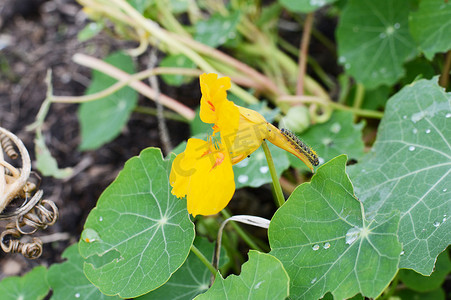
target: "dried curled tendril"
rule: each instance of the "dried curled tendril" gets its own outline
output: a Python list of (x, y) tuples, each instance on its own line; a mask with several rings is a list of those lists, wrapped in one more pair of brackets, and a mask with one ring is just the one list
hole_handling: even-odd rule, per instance
[[(19, 138), (0, 126), (0, 220), (6, 220), (10, 221), (0, 236), (0, 245), (3, 251), (14, 253), (20, 253), (25, 257), (32, 259), (38, 258), (42, 253), (42, 241), (36, 237), (31, 238), (30, 236), (40, 229), (45, 229), (55, 223), (58, 217), (58, 209), (53, 201), (42, 199), (43, 191), (38, 189), (40, 178), (36, 176), (31, 171), (31, 161), (27, 150)], [(5, 160), (4, 153), (12, 160), (15, 161), (20, 157), (22, 162), (21, 168), (17, 168), (12, 164)]]

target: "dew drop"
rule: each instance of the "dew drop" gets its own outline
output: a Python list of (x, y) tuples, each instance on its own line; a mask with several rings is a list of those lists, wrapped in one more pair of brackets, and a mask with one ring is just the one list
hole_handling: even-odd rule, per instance
[(394, 27), (392, 26), (390, 26), (386, 28), (386, 31), (387, 35), (390, 35), (394, 33)]
[(236, 33), (235, 32), (231, 32), (227, 35), (229, 39), (234, 39), (236, 37)]
[(412, 130), (413, 134), (417, 134), (418, 130), (415, 128)]
[(410, 151), (414, 151), (415, 149), (415, 147), (413, 146), (411, 146), (407, 149)]
[(428, 128), (425, 132), (428, 134), (431, 132), (430, 128), (429, 130)]
[(346, 234), (345, 238), (346, 244), (350, 245), (359, 237), (361, 230), (361, 229), (357, 227), (352, 227), (354, 228), (349, 229)]
[(403, 119), (407, 119), (407, 116), (405, 115), (404, 114)]
[(394, 26), (395, 29), (399, 29), (401, 25), (399, 23), (395, 23)]
[(259, 289), (261, 285), (264, 281), (262, 281), (258, 282), (256, 285), (255, 283), (254, 289)]
[(321, 165), (325, 162), (324, 158), (320, 157), (318, 158), (319, 164), (320, 165)]
[(446, 222), (447, 218), (445, 216), (442, 220), (443, 223)]
[(125, 101), (120, 101), (118, 105), (118, 109), (119, 111), (123, 111), (126, 107), (127, 106), (127, 102)]
[(403, 252), (402, 250), (400, 254), (401, 256), (405, 254), (404, 250)]
[(345, 64), (345, 69), (350, 69), (351, 67), (352, 66), (348, 63)]
[(445, 192), (447, 191), (447, 190), (446, 188), (441, 191)]
[(346, 62), (346, 58), (344, 56), (340, 56), (339, 58), (339, 62), (341, 63), (345, 63)]
[(433, 226), (436, 227), (436, 228), (440, 226), (440, 222), (437, 221), (433, 223)]
[(384, 33), (380, 33), (379, 36), (382, 40), (383, 39), (386, 37), (386, 34)]
[(101, 215), (99, 218), (100, 223), (101, 222), (103, 221), (103, 217)]
[(242, 183), (246, 183), (248, 180), (248, 176), (246, 175), (239, 175), (238, 178), (238, 182)]
[(80, 298), (81, 294), (80, 296), (80, 293), (76, 293), (75, 296), (75, 298)]
[(316, 244), (311, 248), (315, 251), (319, 250), (320, 246), (317, 244)]
[(226, 29), (230, 28), (231, 24), (231, 22), (230, 21), (226, 21), (222, 24), (222, 28), (225, 29)]
[(267, 166), (264, 166), (260, 167), (259, 171), (263, 174), (265, 174), (269, 171), (269, 167)]
[(340, 124), (336, 122), (337, 123), (332, 124), (331, 128), (330, 126), (330, 131), (336, 134), (340, 132), (341, 128), (341, 125)]
[(317, 280), (316, 276), (315, 278), (314, 278), (311, 280), (311, 284), (314, 284)]
[(265, 158), (265, 154), (263, 152), (259, 152), (256, 156), (257, 159), (260, 160), (264, 160)]
[(243, 160), (236, 165), (236, 167), (242, 168), (247, 166), (249, 163), (249, 159), (245, 159)]
[(323, 247), (323, 248), (327, 250), (328, 249), (329, 249), (331, 245), (330, 244), (329, 242), (326, 242)]
[(448, 118), (450, 118), (451, 117), (451, 113), (447, 113), (445, 117)]

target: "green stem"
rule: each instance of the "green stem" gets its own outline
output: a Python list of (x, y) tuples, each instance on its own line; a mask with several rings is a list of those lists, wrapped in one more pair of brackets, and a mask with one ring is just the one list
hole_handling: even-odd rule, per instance
[[(354, 99), (353, 105), (353, 109), (360, 109), (361, 105), (362, 106), (364, 95), (364, 87), (361, 83), (357, 83), (355, 96)], [(354, 121), (356, 120), (357, 116), (356, 114), (354, 117)]]
[(192, 244), (190, 249), (201, 261), (210, 271), (213, 275), (214, 276), (216, 276), (217, 271), (205, 256), (201, 253), (199, 249)]
[[(253, 240), (240, 226), (239, 224), (238, 224), (234, 221), (230, 221), (231, 224), (234, 228), (237, 233), (250, 248), (254, 250), (261, 251), (262, 253), (262, 249)], [(227, 209), (226, 209), (222, 209), (221, 213), (225, 219), (227, 219), (231, 217), (230, 211), (229, 213)]]
[(262, 146), (265, 154), (272, 179), (277, 202), (278, 207), (282, 206), (285, 202), (285, 200), (279, 180), (278, 176), (277, 175), (274, 163), (268, 146), (266, 142), (267, 141), (263, 141)]
[(330, 107), (334, 109), (346, 111), (350, 111), (356, 115), (364, 117), (379, 119), (383, 117), (384, 113), (382, 112), (370, 110), (362, 109), (358, 109), (344, 105), (340, 103), (335, 102), (326, 100), (318, 97), (312, 96), (283, 96), (278, 99), (278, 101), (283, 102), (294, 102), (311, 103), (315, 103), (326, 107)]

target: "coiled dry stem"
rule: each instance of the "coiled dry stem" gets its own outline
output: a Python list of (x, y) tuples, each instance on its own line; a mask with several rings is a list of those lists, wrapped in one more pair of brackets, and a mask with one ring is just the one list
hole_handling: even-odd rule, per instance
[[(40, 178), (31, 171), (31, 161), (27, 150), (19, 138), (0, 126), (0, 219), (6, 220), (10, 220), (5, 229), (0, 236), (0, 245), (3, 251), (13, 253), (20, 253), (25, 257), (32, 259), (38, 258), (42, 253), (42, 241), (38, 238), (23, 238), (33, 234), (40, 229), (45, 229), (55, 223), (58, 218), (58, 209), (53, 201), (42, 199), (43, 195), (43, 191), (38, 189)], [(16, 160), (20, 156), (22, 163), (20, 168), (16, 167), (4, 159), (4, 152), (12, 160)]]

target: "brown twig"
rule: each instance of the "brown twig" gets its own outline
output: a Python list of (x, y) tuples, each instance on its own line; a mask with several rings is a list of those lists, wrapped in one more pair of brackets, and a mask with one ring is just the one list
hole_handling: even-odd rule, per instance
[(451, 50), (449, 50), (446, 55), (445, 62), (439, 81), (439, 85), (445, 88), (446, 89), (448, 85), (450, 77), (451, 63)]
[[(74, 55), (73, 60), (77, 63), (84, 66), (97, 70), (114, 78), (122, 81), (129, 80), (131, 75), (99, 59), (86, 55), (78, 53), (79, 54)], [(163, 105), (177, 112), (184, 117), (189, 120), (194, 120), (195, 112), (191, 109), (172, 98), (169, 97), (163, 94), (160, 94), (160, 100)], [(135, 81), (131, 80), (129, 86), (147, 97), (154, 100), (156, 95), (155, 91), (147, 85), (140, 81)]]
[(304, 81), (306, 70), (307, 59), (308, 53), (308, 48), (310, 40), (312, 26), (314, 17), (314, 12), (307, 14), (307, 16), (304, 24), (304, 28), (300, 45), (299, 62), (299, 66), (298, 79), (296, 89), (296, 95), (304, 95)]

